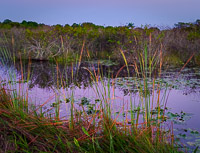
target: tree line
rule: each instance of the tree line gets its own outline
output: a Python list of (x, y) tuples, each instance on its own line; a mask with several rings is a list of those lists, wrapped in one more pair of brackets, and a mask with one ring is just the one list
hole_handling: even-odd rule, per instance
[(51, 26), (31, 21), (26, 21), (24, 20), (20, 23), (5, 19), (0, 25), (0, 46), (5, 47), (17, 57), (22, 56), (25, 58), (30, 57), (33, 59), (45, 60), (54, 59), (72, 60), (84, 50), (82, 54), (93, 59), (107, 58), (115, 60), (122, 61), (122, 58), (119, 49), (122, 49), (127, 58), (127, 61), (131, 63), (136, 55), (139, 53), (143, 53), (145, 47), (148, 47), (149, 56), (153, 55), (157, 51), (162, 50), (165, 63), (180, 65), (187, 61), (188, 57), (195, 53), (195, 55), (191, 62), (193, 64), (200, 65), (200, 19), (192, 23), (187, 23), (179, 22), (175, 24), (173, 28), (166, 28), (161, 30), (157, 27), (152, 27), (148, 25), (141, 27), (135, 27), (133, 22), (126, 25), (113, 27), (114, 26), (106, 26), (106, 27), (87, 22), (80, 24), (75, 23), (71, 25), (68, 24), (64, 25), (53, 25)]

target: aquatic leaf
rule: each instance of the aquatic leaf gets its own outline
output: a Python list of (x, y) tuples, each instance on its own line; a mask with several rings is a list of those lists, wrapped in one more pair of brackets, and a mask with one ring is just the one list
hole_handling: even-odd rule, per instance
[(49, 106), (51, 107), (55, 107), (60, 104), (57, 103), (53, 103)]
[[(189, 130), (191, 134), (198, 136), (200, 136), (200, 135), (199, 131), (191, 129), (192, 128), (187, 128), (188, 132)], [(197, 136), (197, 138), (198, 138), (198, 137)]]
[(184, 121), (174, 120), (173, 119), (174, 124), (180, 125), (184, 125), (186, 123)]
[(181, 138), (186, 138), (186, 134), (181, 134), (181, 133), (177, 135)]
[(82, 98), (81, 99), (81, 104), (84, 105), (89, 105), (90, 100), (85, 97), (84, 97)]
[(93, 114), (96, 112), (93, 110), (88, 110), (86, 111), (88, 115)]
[(70, 102), (70, 98), (66, 98), (65, 102), (68, 103)]
[(95, 106), (91, 105), (86, 106), (89, 108), (87, 109), (93, 110), (93, 107)]
[(191, 134), (198, 135), (200, 133), (196, 130), (192, 130), (191, 133)]
[(189, 130), (186, 129), (182, 129), (185, 131), (183, 132), (187, 132)]
[(193, 142), (187, 142), (187, 144), (191, 146), (195, 146), (195, 143)]
[(177, 142), (180, 142), (180, 138), (175, 138), (176, 143)]
[(95, 99), (95, 103), (100, 102), (100, 99)]
[(176, 112), (176, 114), (169, 112), (167, 114), (171, 120), (171, 118), (179, 117), (179, 116)]
[(196, 139), (195, 141), (200, 143), (200, 139)]

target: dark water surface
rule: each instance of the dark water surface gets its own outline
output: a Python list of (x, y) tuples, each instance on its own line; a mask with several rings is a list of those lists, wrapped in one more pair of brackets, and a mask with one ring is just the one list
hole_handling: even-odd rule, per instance
[[(43, 104), (41, 111), (48, 114), (55, 115), (55, 108), (59, 102), (60, 117), (67, 118), (70, 114), (71, 103), (70, 102), (73, 97), (76, 111), (82, 110), (83, 104), (89, 115), (90, 113), (94, 113), (94, 108), (98, 109), (100, 106), (100, 101), (107, 101), (111, 106), (112, 114), (113, 118), (119, 115), (118, 120), (123, 122), (126, 118), (130, 119), (131, 102), (134, 110), (139, 104), (142, 106), (137, 87), (136, 82), (143, 84), (139, 77), (137, 79), (134, 71), (130, 66), (130, 75), (127, 74), (126, 68), (120, 69), (121, 67), (108, 65), (98, 65), (98, 63), (79, 63), (67, 65), (58, 65), (46, 62), (32, 62), (32, 64), (24, 63), (6, 64), (1, 64), (0, 69), (0, 75), (2, 82), (10, 88), (15, 89), (20, 95), (29, 99), (29, 104), (36, 107), (36, 108)], [(180, 68), (162, 70), (162, 75), (155, 80), (160, 83), (161, 87), (160, 96), (160, 105), (164, 107), (166, 104), (167, 108), (165, 113), (168, 119), (168, 123), (173, 124), (174, 132), (177, 139), (181, 139), (185, 144), (185, 145), (195, 147), (200, 145), (200, 68), (185, 68), (180, 74)], [(151, 104), (151, 107), (156, 107), (157, 95), (157, 91), (152, 91), (150, 98), (155, 102)], [(96, 75), (95, 79), (91, 77), (91, 74)], [(152, 89), (153, 85), (149, 83), (149, 88)], [(29, 80), (26, 82), (22, 83), (22, 80)], [(96, 77), (101, 75), (103, 77)], [(150, 83), (151, 79), (148, 80)]]

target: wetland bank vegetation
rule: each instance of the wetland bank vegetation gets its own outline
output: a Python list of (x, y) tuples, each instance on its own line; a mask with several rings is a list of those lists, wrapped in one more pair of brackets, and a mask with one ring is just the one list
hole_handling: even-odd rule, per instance
[(57, 59), (57, 61), (69, 61), (67, 62), (75, 61), (76, 57), (81, 55), (81, 51), (83, 50), (84, 58), (89, 55), (91, 59), (109, 59), (117, 61), (120, 63), (124, 61), (119, 50), (119, 48), (123, 50), (128, 63), (132, 63), (136, 54), (144, 52), (144, 47), (147, 46), (149, 51), (148, 53), (153, 55), (156, 51), (162, 50), (163, 54), (163, 60), (164, 64), (179, 66), (183, 65), (191, 55), (195, 53), (194, 57), (190, 60), (190, 65), (200, 65), (200, 19), (192, 23), (184, 23), (180, 22), (175, 24), (173, 28), (162, 28), (162, 30), (156, 27), (152, 27), (147, 25), (139, 27), (135, 27), (133, 23), (130, 23), (124, 26), (113, 27), (109, 26), (105, 27), (86, 22), (81, 24), (64, 25), (56, 25), (50, 26), (30, 21), (14, 22), (6, 18), (0, 25), (0, 46), (5, 48), (12, 52), (13, 56), (25, 58), (31, 57), (31, 59), (42, 60), (46, 60)]
[[(200, 66), (200, 19), (192, 23), (178, 23), (172, 28), (160, 29), (156, 27), (145, 26), (136, 28), (132, 22), (125, 26), (111, 27), (98, 26), (92, 23), (87, 23), (68, 25), (55, 25), (51, 26), (30, 21), (14, 22), (6, 18), (0, 25), (0, 141), (0, 152), (106, 152), (150, 152), (154, 153), (161, 152), (198, 152), (200, 134), (198, 130), (184, 129), (182, 133), (177, 136), (173, 127), (175, 122), (184, 123), (190, 118), (192, 114), (182, 111), (178, 113), (171, 112), (167, 106), (170, 90), (186, 87), (190, 84), (190, 90), (200, 89), (199, 77), (200, 73), (198, 68), (193, 70), (194, 77), (192, 81), (183, 81), (179, 78), (180, 72), (187, 66)], [(187, 137), (184, 132), (189, 132), (197, 137), (193, 146), (188, 149), (179, 139)], [(37, 94), (35, 90), (45, 89), (52, 94), (38, 104)], [(179, 72), (172, 76), (164, 69), (168, 67), (179, 67)], [(36, 99), (36, 106), (29, 101)], [(32, 96), (30, 91), (34, 91)]]

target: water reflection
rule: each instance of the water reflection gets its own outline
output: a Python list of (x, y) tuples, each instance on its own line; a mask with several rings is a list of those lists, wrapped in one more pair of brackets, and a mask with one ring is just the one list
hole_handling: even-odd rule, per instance
[[(31, 65), (25, 64), (21, 66), (20, 62), (15, 64), (16, 69), (16, 73), (21, 76), (21, 67), (23, 67), (23, 76), (25, 80), (26, 80), (28, 76), (28, 72), (30, 71), (30, 80), (29, 84), (30, 88), (32, 88), (37, 85), (40, 88), (49, 88), (53, 86), (58, 88), (65, 87), (69, 87), (73, 84), (77, 87), (84, 86), (84, 88), (87, 88), (91, 83), (93, 79), (91, 77), (90, 70), (92, 74), (93, 72), (94, 78), (96, 74), (96, 76), (100, 76), (100, 75), (104, 77), (108, 76), (113, 77), (117, 74), (119, 67), (111, 67), (95, 64), (85, 63), (81, 63), (78, 67), (78, 63), (69, 65), (57, 65), (52, 63), (46, 62), (41, 62), (32, 62)], [(127, 74), (126, 70), (122, 70), (119, 74), (120, 77), (127, 76)]]
[[(58, 64), (52, 63), (45, 61), (39, 61), (26, 62), (28, 61), (20, 62), (19, 61), (14, 63), (12, 62), (5, 64), (1, 64), (0, 70), (1, 76), (8, 79), (9, 78), (14, 81), (17, 80), (27, 81), (29, 90), (34, 88), (47, 89), (51, 90), (52, 88), (56, 89), (67, 88), (80, 88), (85, 89), (89, 87), (92, 87), (94, 82), (99, 80), (104, 81), (109, 81), (112, 86), (123, 92), (124, 96), (132, 95), (138, 93), (138, 86), (143, 86), (144, 84), (143, 80), (140, 80), (134, 71), (133, 67), (129, 67), (129, 75), (126, 70), (126, 67), (112, 66), (107, 66), (96, 63), (87, 62), (79, 64), (80, 63), (68, 64)], [(159, 86), (160, 86), (164, 89), (173, 89), (180, 90), (183, 95), (196, 94), (198, 97), (200, 90), (200, 68), (187, 68), (183, 69), (180, 74), (180, 68), (175, 68), (173, 69), (162, 70), (161, 76), (156, 78), (154, 86), (159, 82)], [(152, 85), (151, 83), (154, 78), (148, 78), (147, 82), (151, 82), (148, 85), (149, 90), (148, 92), (152, 93)], [(127, 76), (132, 76), (128, 78)]]
[[(130, 99), (132, 104), (137, 107), (141, 102), (138, 96), (138, 84), (144, 87), (144, 82), (137, 77), (133, 67), (129, 67), (130, 72), (129, 77), (125, 67), (120, 70), (121, 66), (109, 66), (86, 62), (81, 64), (77, 63), (67, 65), (61, 64), (60, 65), (47, 62), (40, 62), (32, 61), (32, 63), (19, 62), (1, 65), (0, 69), (1, 79), (4, 80), (11, 80), (17, 84), (19, 80), (28, 80), (24, 85), (24, 89), (29, 88), (28, 99), (37, 106), (48, 101), (48, 102), (42, 109), (43, 112), (50, 112), (54, 113), (52, 107), (58, 99), (60, 103), (61, 118), (69, 115), (71, 95), (74, 94), (74, 104), (77, 111), (83, 110), (81, 104), (88, 102), (87, 111), (88, 113), (92, 113), (94, 107), (100, 107), (99, 102), (103, 99), (108, 101), (112, 106), (114, 116), (121, 112), (122, 115), (118, 117), (120, 121), (126, 118), (130, 119)], [(161, 89), (161, 97), (166, 97), (160, 100), (162, 105), (167, 104), (168, 112), (173, 113), (173, 114), (183, 112), (192, 114), (191, 119), (182, 122), (180, 115), (176, 124), (174, 121), (174, 127), (181, 129), (188, 129), (188, 128), (200, 130), (200, 123), (199, 119), (200, 113), (199, 109), (200, 107), (200, 68), (186, 68), (180, 73), (180, 68), (174, 68), (172, 69), (162, 70), (161, 76), (156, 78), (154, 85), (149, 83), (149, 93), (156, 95), (156, 91), (152, 91), (153, 85), (156, 89), (158, 84)], [(106, 93), (105, 97), (99, 96), (95, 85), (98, 85), (99, 92)], [(155, 78), (147, 78), (147, 82), (150, 82)], [(157, 107), (155, 103), (153, 107)]]

